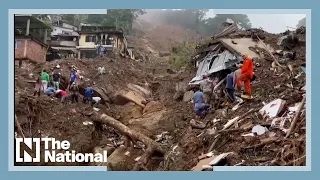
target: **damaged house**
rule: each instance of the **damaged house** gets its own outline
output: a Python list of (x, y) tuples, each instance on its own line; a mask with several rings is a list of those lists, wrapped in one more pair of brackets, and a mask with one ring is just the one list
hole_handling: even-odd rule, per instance
[(97, 48), (101, 46), (104, 48), (107, 55), (109, 54), (120, 53), (120, 55), (124, 56), (129, 55), (127, 40), (122, 30), (112, 26), (107, 26), (88, 24), (83, 24), (83, 22), (80, 26), (79, 33), (80, 34), (79, 41), (79, 46), (77, 46), (78, 52), (78, 57), (87, 57), (87, 58), (96, 56), (97, 54)]
[(53, 26), (51, 34), (51, 39), (49, 43), (50, 45), (50, 49), (51, 55), (50, 59), (57, 59), (75, 57), (78, 53), (78, 51), (76, 47), (78, 46), (79, 35), (76, 31), (79, 29), (77, 27), (70, 24), (64, 21), (60, 20), (52, 22), (52, 26)]
[[(252, 30), (244, 30), (239, 23), (233, 22), (229, 20), (221, 26), (224, 27), (221, 31), (211, 38), (211, 42), (205, 44), (200, 47), (198, 46), (194, 55), (193, 60), (197, 70), (195, 77), (189, 82), (189, 85), (195, 85), (200, 84), (203, 78), (203, 75), (207, 74), (211, 77), (216, 77), (220, 80), (224, 80), (227, 74), (237, 69), (236, 64), (241, 63), (243, 60), (241, 56), (242, 54), (247, 53), (250, 58), (259, 58), (259, 54), (257, 52), (251, 51), (252, 47), (259, 47), (264, 48), (264, 44), (251, 38)], [(241, 36), (237, 33), (247, 32), (248, 36)]]
[(46, 55), (49, 47), (47, 43), (48, 37), (48, 32), (51, 28), (38, 19), (30, 15), (15, 15), (14, 19), (15, 29), (14, 27), (15, 33), (15, 62), (21, 66), (24, 61), (29, 61), (35, 63), (40, 63), (46, 61)]

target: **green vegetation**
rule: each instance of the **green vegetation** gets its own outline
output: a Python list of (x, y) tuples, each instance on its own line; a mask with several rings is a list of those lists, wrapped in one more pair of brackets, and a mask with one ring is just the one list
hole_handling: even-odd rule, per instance
[(91, 14), (87, 15), (81, 14), (63, 14), (49, 15), (45, 14), (37, 15), (33, 15), (45, 23), (51, 26), (51, 21), (48, 16), (50, 16), (52, 20), (55, 19), (61, 19), (64, 21), (73, 25), (78, 26), (82, 23), (97, 24), (101, 25), (114, 26), (117, 28), (122, 29), (129, 35), (132, 31), (132, 24), (135, 19), (140, 15), (144, 14), (145, 12), (144, 10), (140, 9), (111, 9), (109, 10), (108, 10), (107, 14)]
[(169, 62), (173, 67), (178, 68), (186, 67), (190, 67), (191, 63), (191, 56), (195, 48), (195, 43), (191, 42), (184, 42), (182, 43), (172, 47), (171, 52), (170, 59), (169, 57)]
[(114, 26), (119, 29), (121, 28), (122, 29), (128, 34), (132, 33), (132, 24), (135, 19), (140, 15), (144, 14), (145, 12), (144, 10), (140, 9), (111, 9), (109, 10), (108, 10), (107, 14), (91, 14), (87, 15), (75, 14), (71, 14), (61, 15), (62, 20), (66, 21), (67, 22), (76, 26), (79, 26), (81, 22), (82, 23), (97, 24), (101, 25)]

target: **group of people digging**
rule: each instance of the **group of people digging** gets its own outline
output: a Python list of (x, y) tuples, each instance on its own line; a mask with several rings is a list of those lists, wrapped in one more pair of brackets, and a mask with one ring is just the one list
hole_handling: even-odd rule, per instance
[[(51, 77), (45, 69), (41, 72), (40, 76), (37, 78), (34, 90), (34, 96), (40, 96), (42, 92), (43, 93), (49, 96), (54, 97), (60, 99), (62, 103), (67, 103), (69, 102), (74, 103), (78, 103), (79, 101), (80, 96), (81, 96), (79, 92), (80, 90), (77, 82), (80, 78), (80, 77), (77, 72), (77, 70), (73, 65), (69, 76), (69, 81), (68, 86), (64, 89), (66, 90), (60, 89), (60, 84), (62, 76), (61, 75), (61, 70), (59, 65), (56, 65), (53, 70)], [(89, 86), (84, 89), (86, 90), (85, 91), (83, 97), (83, 102), (92, 104), (96, 106), (100, 103), (101, 99), (100, 97), (94, 97), (94, 94), (93, 87)]]
[[(255, 77), (253, 70), (254, 65), (253, 64), (253, 59), (249, 58), (247, 54), (241, 56), (244, 60), (242, 65), (240, 65), (241, 68), (235, 71), (228, 74), (226, 78), (225, 89), (228, 95), (228, 98), (231, 103), (236, 103), (237, 101), (235, 97), (235, 91), (241, 92), (241, 87), (244, 83), (244, 94), (241, 95), (241, 98), (248, 99), (252, 99), (251, 84)], [(220, 80), (216, 78), (212, 81), (208, 75), (203, 75), (203, 80), (199, 83), (201, 84), (194, 87), (194, 94), (192, 99), (194, 104), (194, 109), (196, 117), (198, 120), (205, 117), (205, 115), (209, 112), (211, 108), (210, 102), (213, 93), (214, 87), (216, 87), (219, 81)]]

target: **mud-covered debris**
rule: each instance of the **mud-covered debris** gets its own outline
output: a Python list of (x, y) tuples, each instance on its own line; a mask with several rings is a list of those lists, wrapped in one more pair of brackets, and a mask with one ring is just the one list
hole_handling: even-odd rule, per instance
[(213, 166), (217, 165), (217, 164), (228, 156), (235, 153), (231, 152), (227, 152), (229, 153), (223, 153), (217, 156), (213, 156), (215, 157), (211, 160), (213, 161), (210, 161), (209, 165)]
[(184, 101), (186, 102), (191, 101), (194, 94), (194, 92), (192, 91), (188, 91), (184, 93), (183, 100)]
[(92, 125), (94, 123), (90, 121), (86, 121), (82, 123), (84, 124), (83, 125), (87, 126), (88, 125)]
[(286, 101), (281, 99), (277, 99), (265, 105), (264, 106), (259, 112), (264, 116), (265, 115), (271, 118), (273, 118), (277, 116), (283, 109), (285, 106)]
[(158, 142), (162, 143), (163, 144), (168, 143), (168, 140), (171, 139), (171, 136), (169, 136), (169, 132), (165, 131), (165, 132), (160, 133), (162, 134), (156, 135), (156, 137), (155, 141)]
[(252, 128), (252, 133), (258, 135), (262, 135), (268, 131), (269, 130), (265, 127), (260, 125), (257, 125)]
[(214, 157), (210, 157), (205, 159), (200, 160), (197, 165), (192, 168), (192, 171), (201, 171), (209, 165), (209, 163), (216, 157), (212, 156)]
[(198, 157), (199, 161), (200, 160), (211, 157), (214, 155), (213, 152), (208, 152), (210, 153), (203, 154)]
[(165, 108), (165, 107), (162, 103), (155, 101), (150, 101), (150, 102), (146, 104), (145, 108), (143, 110), (143, 114), (153, 113), (159, 111), (164, 110)]
[(206, 126), (206, 124), (200, 121), (193, 119), (191, 119), (190, 122), (191, 127), (199, 129), (204, 129)]

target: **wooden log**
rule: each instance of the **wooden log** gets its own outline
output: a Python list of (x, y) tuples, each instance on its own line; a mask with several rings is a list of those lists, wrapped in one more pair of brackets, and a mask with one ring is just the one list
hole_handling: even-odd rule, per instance
[(303, 99), (299, 107), (293, 120), (287, 133), (285, 138), (288, 138), (293, 130), (297, 122), (298, 117), (300, 117), (300, 115), (302, 108), (303, 108), (306, 101), (306, 95), (304, 95)]
[(241, 119), (243, 119), (249, 114), (255, 110), (253, 109), (251, 109), (239, 117), (233, 120), (235, 121), (231, 122), (233, 123), (227, 124), (228, 125), (224, 127), (223, 130), (225, 130), (232, 126), (232, 125), (236, 123), (237, 124), (241, 123), (243, 120)]
[(153, 153), (157, 152), (163, 155), (165, 154), (165, 152), (159, 144), (150, 138), (141, 133), (131, 129), (115, 119), (105, 114), (101, 114), (99, 115), (94, 115), (92, 118), (93, 121), (96, 122), (105, 124), (118, 130), (119, 132), (128, 137), (134, 141), (139, 141), (146, 145), (147, 149), (145, 153), (143, 154), (137, 164), (141, 164), (145, 165), (153, 154)]
[(211, 152), (212, 151), (214, 147), (217, 143), (221, 137), (221, 136), (222, 135), (218, 134), (214, 141), (211, 145), (208, 151), (209, 152)]

